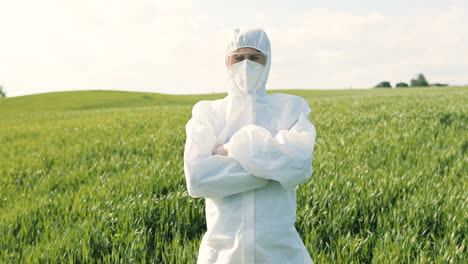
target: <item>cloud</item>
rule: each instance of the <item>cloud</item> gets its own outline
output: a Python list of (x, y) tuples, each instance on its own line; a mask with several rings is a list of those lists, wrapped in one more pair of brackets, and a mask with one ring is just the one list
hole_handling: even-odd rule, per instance
[(468, 17), (464, 8), (455, 6), (442, 9), (436, 12), (398, 15), (390, 15), (379, 12), (368, 12), (340, 11), (328, 9), (295, 9), (287, 12), (279, 8), (257, 10), (253, 9), (244, 14), (242, 8), (237, 7), (223, 8), (216, 2), (191, 0), (179, 1), (122, 0), (82, 1), (61, 1), (57, 0), (29, 1), (8, 1), (0, 3), (0, 35), (2, 39), (0, 46), (0, 83), (5, 86), (10, 96), (60, 90), (95, 89), (113, 89), (170, 93), (204, 93), (225, 91), (226, 76), (223, 58), (225, 41), (232, 28), (241, 25), (263, 26), (271, 38), (273, 51), (273, 61), (268, 88), (368, 88), (385, 79), (394, 82), (407, 81), (416, 73), (423, 72), (430, 81), (463, 84), (468, 82), (468, 33), (463, 25), (468, 25)]
[[(468, 37), (468, 31), (460, 25), (468, 25), (466, 11), (462, 8), (453, 7), (443, 10), (437, 14), (423, 14), (395, 17), (377, 13), (355, 14), (348, 12), (336, 12), (324, 9), (306, 11), (289, 15), (286, 20), (290, 25), (289, 30), (280, 29), (271, 31), (277, 48), (281, 53), (279, 60), (281, 64), (274, 69), (278, 79), (271, 79), (277, 87), (287, 87), (289, 78), (296, 80), (295, 86), (303, 88), (370, 87), (383, 80), (389, 80), (393, 82), (407, 81), (419, 72), (423, 72), (432, 80), (441, 82), (458, 83), (468, 83), (468, 49), (465, 44)], [(450, 68), (464, 69), (465, 74), (451, 74), (445, 69)]]

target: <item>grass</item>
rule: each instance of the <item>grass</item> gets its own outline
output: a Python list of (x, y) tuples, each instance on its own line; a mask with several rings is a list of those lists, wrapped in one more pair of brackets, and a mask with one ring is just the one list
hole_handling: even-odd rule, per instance
[[(187, 96), (108, 91), (82, 91), (43, 94), (0, 99), (0, 263), (195, 263), (201, 237), (205, 231), (204, 201), (187, 196), (183, 171), (184, 126), (190, 117), (193, 104), (199, 100), (222, 98), (225, 94)], [(298, 189), (298, 209), (296, 226), (315, 263), (463, 263), (468, 258), (467, 245), (468, 222), (467, 169), (468, 87), (446, 88), (377, 89), (365, 90), (315, 91), (297, 90), (284, 92), (300, 95), (307, 99), (312, 109), (310, 118), (317, 128), (318, 134), (313, 164), (314, 172), (312, 178)]]

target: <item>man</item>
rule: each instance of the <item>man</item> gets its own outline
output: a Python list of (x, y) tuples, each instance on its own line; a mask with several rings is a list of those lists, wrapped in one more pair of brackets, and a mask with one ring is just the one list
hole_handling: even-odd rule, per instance
[(189, 195), (193, 197), (204, 197), (206, 201), (206, 213), (207, 231), (204, 235), (200, 247), (197, 263), (270, 263), (312, 263), (312, 259), (297, 232), (294, 225), (296, 217), (296, 187), (309, 179), (312, 174), (312, 161), (317, 129), (308, 119), (311, 109), (305, 100), (301, 97), (279, 93), (267, 95), (265, 86), (271, 65), (271, 53), (270, 42), (265, 32), (260, 29), (236, 29), (227, 46), (225, 60), (230, 80), (227, 97), (219, 100), (197, 102), (192, 111), (192, 117), (186, 125), (187, 138), (184, 155), (184, 170)]

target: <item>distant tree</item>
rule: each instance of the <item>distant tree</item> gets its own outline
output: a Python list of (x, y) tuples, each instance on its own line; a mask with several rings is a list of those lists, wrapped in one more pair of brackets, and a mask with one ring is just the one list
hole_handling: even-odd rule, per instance
[(448, 84), (442, 83), (433, 83), (435, 84), (430, 84), (430, 86), (448, 86)]
[(383, 81), (381, 82), (374, 87), (377, 88), (392, 88), (391, 84), (389, 84), (391, 83), (387, 81)]
[(403, 82), (398, 82), (400, 83), (397, 83), (395, 87), (408, 87), (408, 84)]
[(0, 85), (0, 98), (2, 98), (6, 97), (6, 94), (4, 90), (3, 91), (3, 86)]
[(411, 79), (410, 83), (412, 87), (427, 87), (429, 85), (425, 77), (422, 73), (421, 73), (417, 75), (416, 79)]

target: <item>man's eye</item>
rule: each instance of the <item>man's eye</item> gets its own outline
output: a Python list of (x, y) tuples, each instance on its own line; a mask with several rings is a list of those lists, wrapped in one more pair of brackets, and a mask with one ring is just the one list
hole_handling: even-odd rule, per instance
[(249, 59), (252, 60), (259, 60), (259, 56), (250, 56)]
[(238, 61), (244, 60), (244, 56), (237, 56), (234, 58)]

